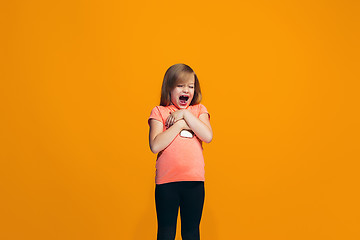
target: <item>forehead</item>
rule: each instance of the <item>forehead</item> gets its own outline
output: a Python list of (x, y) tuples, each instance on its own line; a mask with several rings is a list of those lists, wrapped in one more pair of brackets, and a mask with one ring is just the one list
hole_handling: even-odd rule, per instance
[(179, 75), (178, 80), (177, 78), (177, 83), (183, 83), (194, 84), (195, 82), (195, 78), (194, 73), (182, 72)]

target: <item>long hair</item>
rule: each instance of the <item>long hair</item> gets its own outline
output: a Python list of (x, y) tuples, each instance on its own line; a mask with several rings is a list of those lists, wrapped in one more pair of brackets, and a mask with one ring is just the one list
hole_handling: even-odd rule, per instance
[(194, 95), (190, 105), (195, 105), (200, 103), (202, 99), (202, 96), (199, 81), (197, 76), (193, 70), (192, 68), (185, 64), (179, 63), (180, 64), (175, 64), (168, 68), (165, 74), (162, 85), (161, 94), (160, 105), (163, 106), (169, 106), (171, 102), (171, 98), (170, 94), (171, 92), (175, 87), (177, 83), (181, 81), (180, 77), (181, 73), (193, 73), (194, 75), (195, 80), (194, 89)]

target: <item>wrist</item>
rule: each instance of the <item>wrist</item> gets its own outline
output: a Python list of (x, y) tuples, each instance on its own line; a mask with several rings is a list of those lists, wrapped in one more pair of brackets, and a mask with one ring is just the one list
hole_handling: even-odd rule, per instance
[(190, 110), (184, 109), (182, 111), (182, 118), (185, 119), (186, 118), (186, 114), (187, 116), (190, 112), (188, 111)]
[(184, 129), (185, 127), (185, 123), (186, 123), (184, 119), (181, 119), (176, 122), (175, 123), (179, 129), (180, 131)]

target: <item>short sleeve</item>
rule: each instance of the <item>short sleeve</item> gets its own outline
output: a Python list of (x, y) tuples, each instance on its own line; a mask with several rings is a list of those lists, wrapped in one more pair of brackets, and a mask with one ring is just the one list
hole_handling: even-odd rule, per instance
[(151, 112), (150, 117), (148, 119), (148, 123), (150, 126), (150, 119), (155, 119), (161, 122), (163, 122), (162, 117), (160, 111), (158, 107), (154, 107)]
[(203, 104), (199, 104), (199, 109), (200, 107), (199, 112), (199, 116), (203, 113), (207, 113), (209, 115), (209, 119), (210, 119), (210, 115), (207, 109)]

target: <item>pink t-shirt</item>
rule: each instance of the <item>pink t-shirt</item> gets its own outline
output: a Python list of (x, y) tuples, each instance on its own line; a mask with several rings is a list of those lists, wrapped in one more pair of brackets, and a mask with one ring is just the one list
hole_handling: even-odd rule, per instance
[[(202, 142), (195, 134), (192, 138), (183, 137), (178, 134), (170, 144), (163, 150), (158, 153), (156, 164), (156, 172), (155, 183), (158, 184), (181, 181), (204, 181), (205, 179), (204, 163)], [(163, 123), (163, 131), (167, 130), (165, 126), (166, 119), (171, 114), (169, 113), (180, 109), (173, 105), (168, 106), (157, 106), (152, 109), (148, 122), (149, 123), (151, 119), (155, 119)], [(198, 118), (203, 113), (209, 114), (205, 106), (201, 104), (188, 106), (187, 108), (192, 114)]]

